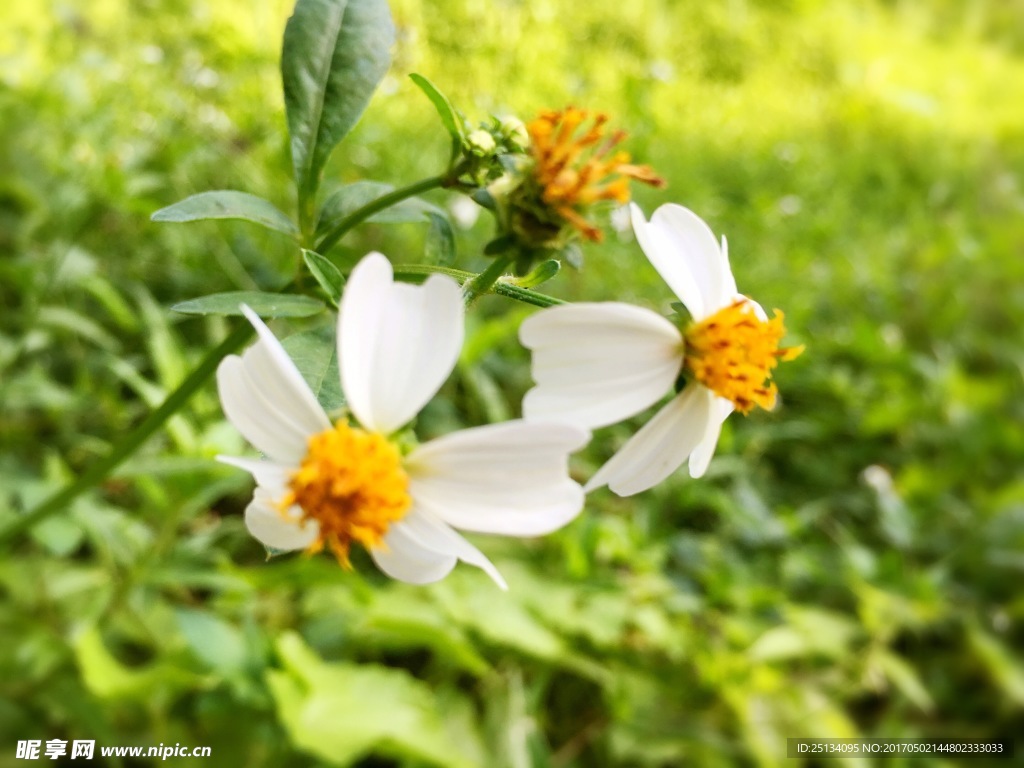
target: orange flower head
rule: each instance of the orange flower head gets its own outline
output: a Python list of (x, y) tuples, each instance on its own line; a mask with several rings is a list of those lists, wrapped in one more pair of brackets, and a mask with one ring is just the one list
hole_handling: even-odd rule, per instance
[(664, 187), (665, 183), (649, 166), (632, 164), (629, 153), (614, 150), (627, 134), (620, 130), (607, 134), (605, 128), (608, 116), (598, 113), (592, 117), (588, 111), (571, 106), (561, 111), (547, 110), (526, 126), (531, 139), (530, 149), (534, 162), (533, 177), (540, 189), (540, 199), (545, 206), (582, 233), (584, 238), (597, 242), (602, 239), (602, 233), (585, 215), (587, 208), (600, 201), (611, 201), (624, 204), (630, 201), (629, 181), (633, 179), (657, 187)]
[(315, 520), (319, 527), (319, 535), (309, 548), (312, 553), (328, 547), (343, 567), (349, 568), (349, 546), (354, 540), (369, 548), (380, 547), (391, 523), (401, 520), (411, 507), (407, 476), (402, 467), (398, 448), (381, 435), (352, 427), (340, 420), (334, 428), (311, 436), (308, 442), (308, 452), (298, 469), (291, 475), (287, 493), (277, 504), (283, 515), (294, 505), (302, 509), (302, 520)]
[(803, 346), (788, 348), (778, 346), (785, 333), (783, 313), (777, 310), (771, 319), (759, 317), (751, 302), (745, 298), (739, 298), (732, 303), (698, 323), (691, 325), (685, 333), (685, 366), (696, 380), (720, 396), (732, 401), (737, 410), (747, 415), (755, 405), (768, 410), (774, 407), (777, 395), (776, 385), (771, 379), (772, 372), (780, 360), (793, 360), (805, 350)]

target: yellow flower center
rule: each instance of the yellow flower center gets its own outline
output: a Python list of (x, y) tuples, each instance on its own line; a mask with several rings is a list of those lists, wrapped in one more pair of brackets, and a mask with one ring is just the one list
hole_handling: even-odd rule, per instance
[(570, 107), (561, 111), (546, 111), (526, 126), (531, 139), (530, 149), (535, 163), (533, 175), (541, 189), (541, 201), (590, 240), (599, 241), (603, 238), (600, 230), (584, 217), (580, 209), (600, 201), (628, 202), (630, 198), (629, 183), (630, 178), (661, 188), (666, 184), (650, 167), (631, 164), (628, 152), (611, 152), (626, 136), (625, 131), (617, 131), (606, 137), (604, 127), (608, 119), (606, 115), (596, 114), (588, 128), (583, 125), (591, 117), (586, 110)]
[(743, 297), (698, 323), (692, 324), (685, 332), (685, 366), (696, 380), (721, 397), (729, 399), (741, 413), (747, 414), (755, 405), (770, 410), (776, 402), (777, 388), (770, 375), (780, 360), (792, 360), (804, 351), (804, 347), (780, 348), (779, 342), (785, 334), (784, 315), (779, 309), (771, 319), (763, 320), (757, 315), (751, 302)]
[(307, 551), (318, 552), (327, 546), (345, 568), (350, 567), (348, 555), (351, 542), (356, 541), (369, 548), (379, 546), (391, 523), (400, 520), (411, 507), (408, 477), (402, 468), (400, 451), (382, 435), (351, 427), (342, 420), (336, 426), (309, 438), (308, 451), (300, 466), (290, 477), (288, 491), (278, 504), (282, 511), (293, 505), (299, 506), (303, 513), (302, 521), (315, 520), (319, 526), (319, 536)]

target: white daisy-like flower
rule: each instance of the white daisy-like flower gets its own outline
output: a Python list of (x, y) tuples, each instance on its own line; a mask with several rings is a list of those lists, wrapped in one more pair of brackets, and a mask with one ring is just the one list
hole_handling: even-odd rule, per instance
[(785, 330), (781, 311), (769, 319), (759, 304), (739, 294), (729, 264), (725, 239), (719, 244), (707, 224), (689, 209), (672, 204), (659, 207), (649, 223), (635, 203), (631, 208), (633, 228), (643, 252), (689, 311), (691, 322), (682, 329), (652, 310), (617, 302), (568, 304), (545, 309), (527, 319), (520, 328), (520, 341), (533, 351), (532, 368), (535, 384), (523, 401), (524, 418), (533, 422), (562, 422), (590, 429), (619, 422), (649, 408), (685, 378), (685, 386), (598, 471), (586, 486), (587, 492), (605, 485), (623, 497), (654, 487), (689, 459), (690, 476), (702, 477), (712, 457), (724, 421), (735, 408), (747, 414), (755, 405), (770, 409), (775, 404), (776, 388), (769, 378), (778, 361), (795, 358), (803, 349), (778, 347)]
[(578, 426), (513, 421), (464, 430), (419, 445), (405, 455), (393, 437), (436, 393), (456, 364), (464, 336), (464, 308), (460, 286), (447, 276), (433, 275), (420, 286), (394, 282), (391, 264), (382, 254), (371, 253), (353, 269), (341, 303), (337, 338), (342, 388), (356, 425), (343, 419), (333, 425), (276, 337), (252, 311), (242, 308), (260, 337), (243, 355), (226, 357), (217, 371), (220, 398), (226, 417), (266, 459), (217, 457), (252, 474), (258, 487), (245, 513), (245, 523), (254, 537), (273, 550), (331, 550), (346, 567), (352, 542), (365, 546), (380, 569), (395, 579), (418, 584), (434, 582), (448, 574), (459, 559), (484, 569), (502, 589), (507, 585), (488, 558), (453, 529), (520, 536), (544, 535), (570, 522), (583, 507), (583, 490), (568, 474), (568, 454), (583, 446), (590, 435)]

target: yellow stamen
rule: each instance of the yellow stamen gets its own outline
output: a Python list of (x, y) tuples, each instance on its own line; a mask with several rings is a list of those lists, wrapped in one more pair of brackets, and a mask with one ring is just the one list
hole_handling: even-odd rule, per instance
[(780, 348), (779, 342), (785, 334), (784, 315), (779, 309), (771, 319), (763, 320), (756, 313), (753, 305), (747, 298), (741, 298), (698, 323), (694, 323), (685, 333), (685, 366), (696, 380), (720, 396), (732, 401), (738, 411), (746, 414), (756, 405), (770, 410), (776, 402), (777, 389), (770, 374), (780, 360), (790, 361), (803, 353), (804, 347)]
[(602, 232), (585, 218), (583, 208), (600, 201), (629, 202), (629, 180), (633, 179), (658, 187), (665, 187), (665, 182), (648, 167), (631, 164), (629, 154), (621, 151), (608, 155), (626, 136), (625, 131), (617, 131), (606, 137), (604, 127), (608, 120), (606, 115), (596, 114), (590, 126), (578, 131), (590, 117), (589, 112), (573, 107), (560, 111), (545, 111), (527, 126), (531, 139), (531, 151), (535, 162), (533, 174), (541, 190), (541, 200), (568, 223), (582, 232), (586, 240), (601, 241)]
[(303, 511), (302, 521), (315, 520), (319, 526), (319, 536), (307, 551), (318, 552), (327, 546), (345, 568), (351, 568), (348, 555), (351, 542), (356, 541), (368, 548), (380, 547), (390, 524), (401, 519), (412, 505), (408, 490), (408, 477), (402, 468), (399, 450), (382, 435), (351, 427), (341, 420), (335, 427), (309, 438), (307, 453), (300, 466), (290, 477), (288, 491), (278, 504), (282, 512), (295, 504)]

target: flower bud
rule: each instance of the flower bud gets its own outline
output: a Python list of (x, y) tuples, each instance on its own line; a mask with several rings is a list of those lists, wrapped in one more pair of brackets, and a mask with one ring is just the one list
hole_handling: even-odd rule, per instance
[(471, 132), (467, 138), (467, 143), (472, 152), (483, 155), (489, 154), (494, 151), (497, 145), (493, 136), (487, 131), (483, 129), (478, 129)]
[(512, 116), (507, 116), (500, 119), (500, 127), (509, 142), (521, 148), (526, 148), (529, 144), (529, 135), (526, 125), (519, 118)]

